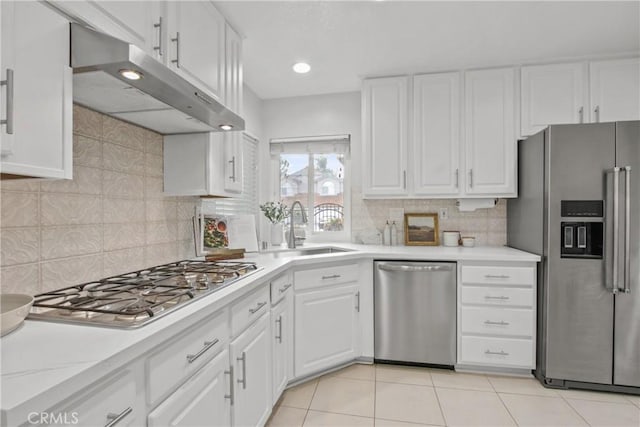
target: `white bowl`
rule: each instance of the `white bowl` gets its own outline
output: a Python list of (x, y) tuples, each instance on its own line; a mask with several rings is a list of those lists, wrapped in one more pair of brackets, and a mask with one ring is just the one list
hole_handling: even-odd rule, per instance
[(475, 245), (475, 238), (473, 237), (462, 237), (462, 245), (465, 247), (474, 247)]
[(3, 336), (13, 331), (21, 325), (29, 312), (34, 300), (33, 296), (22, 294), (0, 294), (0, 336)]

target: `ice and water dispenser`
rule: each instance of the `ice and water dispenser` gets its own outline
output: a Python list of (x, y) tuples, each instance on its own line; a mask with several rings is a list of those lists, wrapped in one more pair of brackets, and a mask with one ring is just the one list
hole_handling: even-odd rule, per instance
[(563, 200), (561, 203), (561, 258), (579, 258), (602, 259), (603, 253), (604, 223), (603, 201), (599, 200), (595, 201), (571, 201)]

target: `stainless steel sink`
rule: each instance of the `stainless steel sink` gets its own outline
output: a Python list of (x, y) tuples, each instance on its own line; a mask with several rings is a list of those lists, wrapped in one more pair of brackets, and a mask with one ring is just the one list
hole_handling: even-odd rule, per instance
[(285, 258), (303, 256), (307, 256), (324, 254), (341, 253), (350, 252), (351, 250), (333, 247), (328, 247), (324, 248), (300, 248), (291, 250), (287, 250), (270, 252), (265, 253), (275, 258)]

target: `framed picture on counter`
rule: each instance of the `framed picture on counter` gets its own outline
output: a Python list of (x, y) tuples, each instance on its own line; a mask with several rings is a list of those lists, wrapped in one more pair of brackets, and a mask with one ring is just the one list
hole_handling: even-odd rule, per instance
[(405, 245), (410, 246), (435, 246), (439, 245), (438, 213), (406, 213), (404, 216), (405, 231), (404, 229), (405, 241)]

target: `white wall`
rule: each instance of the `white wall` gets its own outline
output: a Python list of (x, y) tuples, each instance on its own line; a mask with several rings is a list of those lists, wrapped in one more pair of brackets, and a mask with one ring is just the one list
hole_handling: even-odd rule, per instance
[(260, 140), (263, 138), (263, 120), (262, 116), (263, 110), (263, 102), (250, 87), (245, 84), (243, 87), (243, 116), (245, 120), (245, 130), (250, 134)]

